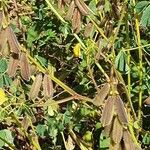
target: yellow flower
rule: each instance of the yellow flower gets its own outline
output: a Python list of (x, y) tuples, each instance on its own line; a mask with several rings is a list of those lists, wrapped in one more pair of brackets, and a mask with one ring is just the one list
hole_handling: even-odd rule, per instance
[(81, 55), (81, 44), (79, 43), (77, 43), (74, 47), (73, 51), (74, 55), (74, 56), (79, 58)]
[(8, 99), (5, 94), (4, 90), (1, 88), (0, 89), (0, 105), (2, 105), (5, 101), (9, 100)]

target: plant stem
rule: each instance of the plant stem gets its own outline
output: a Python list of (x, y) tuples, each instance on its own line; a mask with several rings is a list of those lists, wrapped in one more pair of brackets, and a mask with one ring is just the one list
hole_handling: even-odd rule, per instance
[(109, 77), (101, 66), (98, 62), (95, 62), (95, 63), (99, 69), (103, 74), (106, 78), (107, 81), (111, 80), (109, 78)]
[[(134, 15), (135, 15), (135, 24), (136, 32), (137, 38), (136, 36), (137, 40), (138, 49), (139, 57), (139, 101), (138, 99), (139, 103), (138, 116), (138, 120), (141, 124), (142, 110), (141, 112), (142, 106), (142, 85), (143, 71), (143, 67), (142, 60), (143, 62), (142, 57), (143, 53), (141, 47), (141, 43), (140, 32), (139, 25), (138, 14), (137, 16), (136, 11)], [(135, 0), (133, 0), (133, 3), (135, 7)]]
[(93, 19), (89, 16), (88, 17), (90, 20), (94, 25), (104, 39), (108, 42), (109, 41), (107, 37), (105, 35), (103, 30), (99, 27), (98, 26)]
[(44, 75), (47, 71), (49, 73), (49, 77), (61, 87), (70, 94), (75, 97), (79, 99), (84, 100), (90, 102), (94, 101), (93, 100), (87, 97), (80, 95), (73, 90), (69, 87), (63, 83), (63, 82), (58, 79), (53, 75), (52, 75), (50, 71), (44, 68), (33, 58), (31, 56), (24, 47), (23, 49), (22, 47), (22, 51), (24, 51), (27, 55), (27, 56), (32, 63), (35, 64), (39, 71), (41, 71)]
[(56, 10), (50, 2), (49, 0), (45, 0), (49, 7), (52, 11), (63, 23), (67, 23)]
[(141, 48), (149, 47), (150, 45), (150, 44), (145, 44), (147, 45), (144, 45), (132, 48), (126, 49), (123, 51), (130, 51), (135, 50)]
[(128, 18), (128, 14), (126, 14), (126, 33), (127, 47), (128, 48), (127, 55), (127, 63), (129, 67), (128, 78), (128, 99), (130, 106), (134, 113), (133, 112), (134, 118), (135, 119), (136, 119), (136, 115), (132, 104), (131, 97), (131, 67), (130, 69), (131, 65), (130, 67), (131, 56), (129, 48), (130, 48), (130, 44), (129, 31)]

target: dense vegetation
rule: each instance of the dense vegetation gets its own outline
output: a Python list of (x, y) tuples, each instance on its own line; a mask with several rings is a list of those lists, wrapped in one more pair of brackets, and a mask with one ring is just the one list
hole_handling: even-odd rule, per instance
[(150, 141), (150, 63), (150, 1), (120, 0), (1, 0), (0, 3), (0, 149), (23, 150), (79, 150), (104, 150), (108, 149), (113, 150), (128, 150), (149, 149)]

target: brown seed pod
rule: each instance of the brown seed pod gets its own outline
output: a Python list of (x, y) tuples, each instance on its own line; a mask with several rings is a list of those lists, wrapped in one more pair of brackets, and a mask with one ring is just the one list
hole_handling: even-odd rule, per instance
[(150, 95), (144, 102), (144, 104), (149, 105), (150, 105)]
[(1, 9), (0, 11), (0, 30), (1, 32), (3, 18), (3, 13)]
[(63, 11), (64, 10), (64, 6), (65, 4), (64, 0), (58, 0), (58, 9), (62, 10)]
[(51, 98), (53, 95), (53, 83), (51, 79), (49, 78), (48, 74), (45, 74), (43, 80), (43, 90), (44, 96)]
[(99, 90), (97, 95), (96, 96), (93, 101), (93, 104), (97, 106), (101, 106), (102, 105), (110, 90), (110, 84), (109, 83), (105, 83), (107, 84), (103, 84), (105, 85)]
[(34, 99), (38, 97), (38, 93), (39, 93), (42, 82), (42, 75), (40, 72), (36, 77), (31, 87), (31, 89), (29, 95), (30, 99)]
[(71, 1), (72, 0), (64, 0), (64, 2), (69, 4)]
[(76, 8), (75, 7), (72, 19), (72, 23), (73, 31), (77, 33), (80, 31), (81, 25), (81, 15), (78, 9)]
[(0, 35), (0, 51), (3, 51), (7, 43), (7, 31), (5, 30), (1, 30)]
[(114, 112), (114, 100), (112, 96), (109, 96), (106, 101), (106, 103), (103, 109), (101, 120), (103, 127), (107, 126), (108, 124), (109, 126), (113, 118)]
[(107, 137), (109, 137), (112, 131), (114, 119), (114, 117), (110, 124), (104, 127), (104, 132)]
[(112, 7), (113, 15), (115, 18), (115, 19), (119, 19), (120, 18), (120, 14), (119, 9), (115, 3), (112, 3)]
[(119, 121), (118, 117), (115, 117), (114, 121), (113, 128), (111, 136), (113, 141), (115, 144), (119, 144), (121, 141), (123, 133), (123, 127)]
[(112, 140), (110, 141), (109, 150), (122, 150), (122, 148), (121, 143), (115, 144)]
[(24, 80), (29, 81), (30, 77), (30, 68), (28, 60), (26, 54), (23, 52), (22, 52), (20, 60), (20, 61), (21, 75)]
[(93, 31), (94, 26), (90, 21), (86, 26), (84, 31), (84, 35), (86, 38), (91, 36), (92, 31)]
[(136, 150), (135, 147), (135, 146), (131, 138), (130, 134), (128, 130), (124, 130), (123, 134), (123, 138), (124, 144), (126, 150)]
[(83, 16), (84, 15), (88, 15), (89, 9), (88, 11), (88, 6), (85, 4), (83, 0), (75, 0), (75, 3), (79, 9)]
[(19, 54), (20, 50), (18, 41), (15, 34), (14, 33), (11, 27), (9, 25), (7, 28), (7, 37), (11, 52), (18, 54)]
[(70, 3), (69, 8), (66, 16), (66, 20), (71, 20), (74, 12), (75, 6), (74, 0)]
[(24, 118), (23, 116), (23, 119), (21, 123), (22, 123), (22, 126), (26, 131), (30, 125), (30, 121), (28, 117), (29, 116), (25, 116)]
[(122, 124), (128, 124), (128, 122), (127, 115), (125, 110), (124, 105), (119, 95), (115, 96), (114, 104), (115, 106), (115, 110), (118, 116), (119, 120)]
[(16, 73), (18, 65), (19, 65), (19, 59), (12, 56), (13, 57), (10, 57), (9, 61), (8, 68), (7, 72), (10, 77), (14, 77)]

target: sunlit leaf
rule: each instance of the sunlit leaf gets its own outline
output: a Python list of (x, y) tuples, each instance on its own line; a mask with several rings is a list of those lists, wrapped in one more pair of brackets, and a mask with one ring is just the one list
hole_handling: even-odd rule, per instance
[(126, 61), (127, 57), (126, 59), (126, 54), (121, 50), (118, 54), (115, 60), (115, 63), (116, 69), (122, 73), (127, 74), (129, 70), (129, 66), (127, 64), (127, 59)]

